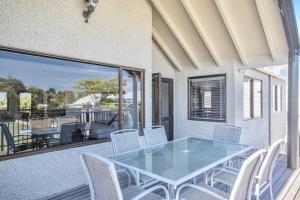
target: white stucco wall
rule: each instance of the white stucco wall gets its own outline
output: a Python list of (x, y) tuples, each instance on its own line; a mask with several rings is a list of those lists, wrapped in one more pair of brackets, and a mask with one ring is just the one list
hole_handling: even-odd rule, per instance
[(222, 67), (204, 67), (198, 70), (189, 70), (180, 72), (176, 72), (175, 78), (176, 82), (175, 95), (175, 114), (176, 112), (175, 121), (175, 138), (179, 138), (184, 137), (191, 136), (203, 138), (210, 139), (212, 135), (213, 128), (215, 125), (224, 124), (224, 123), (201, 121), (188, 120), (188, 98), (187, 83), (188, 77), (197, 76), (201, 76), (219, 74), (226, 74), (226, 99), (227, 97), (226, 106), (226, 124), (234, 125), (235, 93), (234, 86), (233, 74), (235, 69), (234, 64)]
[[(241, 143), (252, 145), (257, 148), (261, 148), (265, 147), (269, 145), (269, 75), (254, 70), (248, 69), (250, 70), (241, 70), (236, 72), (235, 80), (237, 85), (236, 90), (236, 107), (239, 108), (235, 110), (236, 116), (236, 120), (235, 124), (242, 127)], [(247, 76), (262, 80), (262, 118), (244, 120), (243, 113), (243, 76)]]
[(161, 73), (163, 78), (169, 78), (174, 79), (175, 77), (175, 73), (176, 71), (174, 67), (163, 53), (162, 51), (157, 44), (153, 41), (152, 44), (152, 73)]
[[(191, 136), (210, 139), (215, 125), (219, 125), (224, 124), (240, 126), (242, 127), (241, 143), (251, 145), (257, 148), (263, 148), (269, 146), (269, 135), (270, 133), (271, 143), (281, 138), (284, 138), (286, 131), (286, 106), (285, 99), (283, 100), (282, 112), (278, 113), (274, 113), (271, 109), (271, 129), (269, 129), (269, 108), (270, 110), (269, 97), (269, 75), (252, 69), (244, 70), (238, 70), (238, 68), (232, 65), (227, 67), (212, 67), (202, 68), (199, 70), (193, 70), (181, 72), (177, 72), (175, 77), (177, 86), (175, 89), (175, 109), (176, 116), (175, 119), (175, 138)], [(188, 77), (197, 76), (201, 76), (217, 74), (222, 74), (226, 72), (226, 113), (226, 123), (221, 123), (213, 122), (188, 120), (187, 106), (188, 102), (187, 91), (187, 81)], [(245, 76), (253, 77), (262, 80), (263, 94), (263, 103), (262, 118), (248, 120), (244, 120), (243, 115), (243, 77)], [(283, 98), (285, 97), (286, 93), (285, 85), (283, 80), (274, 77), (271, 79), (274, 83), (279, 81), (283, 86)]]
[[(271, 85), (281, 85), (282, 89), (281, 100), (281, 107), (282, 107), (281, 111), (277, 112), (274, 111), (272, 107), (271, 114), (271, 141), (272, 143), (279, 139), (284, 139), (287, 133), (287, 92), (286, 81), (275, 77), (272, 77), (271, 80)], [(273, 96), (270, 97), (273, 98)], [(271, 101), (272, 103), (272, 98)]]
[[(112, 146), (110, 142), (104, 143), (86, 146), (47, 153), (26, 157), (4, 161), (1, 161), (0, 166), (0, 200), (31, 200), (38, 199), (84, 184), (88, 184), (79, 158), (79, 154), (85, 152), (94, 153), (98, 155), (105, 156), (112, 154)], [(145, 145), (144, 137), (141, 137), (141, 141), (142, 145)]]
[[(151, 67), (152, 59), (152, 8), (146, 0), (133, 1), (129, 0), (101, 0), (91, 17), (89, 23), (85, 23), (82, 14), (84, 8), (84, 1), (74, 0), (63, 1), (59, 0), (19, 0), (17, 1), (0, 1), (0, 46), (18, 48), (69, 57), (83, 59), (116, 65), (145, 69), (145, 118), (146, 126), (151, 126), (151, 77), (152, 71)], [(102, 145), (95, 145), (61, 151), (6, 161), (0, 161), (0, 199), (6, 200), (13, 199), (35, 199), (76, 186), (85, 182), (78, 156), (78, 152), (86, 151), (101, 154), (110, 154), (112, 150), (109, 143)]]

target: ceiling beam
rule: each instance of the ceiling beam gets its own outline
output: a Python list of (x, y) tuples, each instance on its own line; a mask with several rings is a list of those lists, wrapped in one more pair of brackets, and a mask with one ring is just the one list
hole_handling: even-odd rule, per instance
[(205, 28), (202, 25), (199, 20), (196, 19), (196, 14), (195, 10), (194, 10), (190, 0), (181, 0), (182, 4), (191, 20), (193, 23), (198, 33), (202, 39), (207, 48), (211, 55), (214, 61), (217, 66), (222, 66), (222, 62), (218, 55), (217, 54), (216, 50), (213, 48), (212, 41), (209, 40), (208, 36), (209, 34), (204, 32)]
[(246, 62), (246, 57), (242, 50), (239, 42), (237, 38), (237, 34), (234, 31), (231, 25), (228, 17), (225, 11), (224, 4), (227, 2), (223, 0), (215, 0), (216, 5), (221, 16), (227, 29), (235, 47), (238, 54), (243, 65), (248, 65), (247, 60)]
[(198, 59), (198, 56), (193, 52), (191, 48), (188, 44), (187, 39), (182, 35), (177, 26), (173, 21), (171, 17), (168, 13), (167, 11), (161, 3), (161, 0), (152, 0), (152, 2), (154, 6), (162, 17), (165, 22), (180, 44), (190, 59), (195, 67), (199, 69), (201, 68), (201, 63)]
[(152, 28), (152, 36), (153, 38), (163, 51), (170, 61), (174, 67), (177, 71), (181, 71), (183, 70), (178, 59), (176, 57), (163, 39), (159, 34), (157, 30), (153, 27)]
[(260, 18), (262, 25), (267, 41), (271, 56), (272, 56), (273, 61), (277, 61), (277, 55), (276, 46), (274, 41), (273, 36), (270, 25), (272, 24), (269, 19), (271, 18), (268, 15), (268, 11), (265, 5), (265, 0), (255, 0), (256, 5)]

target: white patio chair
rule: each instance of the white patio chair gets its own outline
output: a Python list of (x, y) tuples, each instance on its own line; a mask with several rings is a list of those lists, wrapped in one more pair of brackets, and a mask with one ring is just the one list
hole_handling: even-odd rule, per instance
[(111, 137), (113, 151), (115, 154), (120, 153), (122, 153), (130, 151), (137, 150), (141, 148), (141, 144), (138, 131), (137, 129), (123, 129), (125, 130), (121, 130), (110, 133)]
[[(262, 160), (265, 154), (266, 150), (259, 150), (250, 156), (243, 164), (240, 172), (237, 177), (236, 181), (233, 187), (231, 194), (226, 193), (204, 184), (197, 185), (191, 184), (185, 184), (179, 187), (176, 196), (176, 200), (179, 200), (181, 197), (185, 199), (192, 200), (251, 200), (254, 180), (261, 165)], [(184, 189), (190, 188), (184, 192), (180, 192)]]
[[(275, 163), (279, 155), (281, 148), (284, 143), (284, 140), (279, 140), (271, 145), (265, 157), (257, 175), (256, 178), (255, 192), (254, 193), (256, 197), (256, 199), (259, 199), (260, 195), (268, 189), (269, 189), (270, 194), (270, 198), (273, 200), (274, 199), (272, 187), (272, 176)], [(238, 171), (237, 173), (237, 171), (232, 169), (233, 168), (228, 168), (226, 169), (218, 169), (214, 171), (211, 177), (212, 178), (211, 183), (212, 187), (216, 182), (222, 183), (232, 188), (237, 178)]]
[[(219, 125), (215, 126), (213, 131), (212, 140), (218, 142), (226, 142), (235, 144), (239, 144), (240, 140), (241, 132), (241, 127), (229, 125)], [(223, 166), (232, 166), (232, 163), (236, 160), (239, 166), (240, 157), (236, 157), (232, 159), (223, 164)], [(205, 183), (208, 184), (208, 180), (210, 179), (209, 175), (211, 175), (212, 171), (213, 170), (210, 170), (204, 173), (204, 175)], [(194, 178), (194, 182), (195, 184), (195, 180)]]
[[(113, 152), (114, 154), (123, 153), (125, 152), (137, 150), (142, 148), (139, 136), (138, 130), (134, 129), (126, 129), (117, 131), (111, 133), (111, 137)], [(143, 185), (147, 184), (148, 185), (154, 184), (154, 179), (151, 178), (143, 175), (140, 176), (138, 173), (133, 173), (131, 170), (130, 173), (135, 176), (134, 177), (136, 184), (138, 185), (142, 184)]]
[(148, 147), (160, 144), (163, 144), (168, 142), (164, 126), (151, 126), (153, 127), (144, 128), (143, 131), (145, 136), (146, 144)]
[(98, 156), (94, 154), (81, 154), (80, 156), (81, 160), (84, 170), (86, 176), (88, 180), (91, 196), (91, 200), (159, 200), (163, 199), (162, 197), (153, 193), (155, 191), (159, 190), (163, 190), (165, 195), (165, 199), (169, 200), (169, 194), (167, 189), (161, 185), (157, 185), (152, 187), (145, 190), (141, 187), (130, 185), (122, 191), (117, 177), (117, 173), (114, 164), (110, 161), (102, 157)]
[(212, 139), (214, 141), (228, 142), (230, 143), (239, 144), (240, 140), (241, 132), (241, 127), (228, 125), (217, 125), (219, 126), (215, 126), (214, 129)]

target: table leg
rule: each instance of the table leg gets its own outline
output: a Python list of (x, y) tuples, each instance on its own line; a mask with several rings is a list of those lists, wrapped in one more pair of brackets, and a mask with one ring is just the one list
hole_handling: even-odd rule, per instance
[(172, 185), (168, 184), (168, 189), (170, 197), (170, 199), (175, 199), (176, 195), (175, 193), (176, 189), (176, 187)]

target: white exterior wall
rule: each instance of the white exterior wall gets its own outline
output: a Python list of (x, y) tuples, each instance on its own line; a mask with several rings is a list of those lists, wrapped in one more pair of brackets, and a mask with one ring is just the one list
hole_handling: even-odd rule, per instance
[[(236, 72), (235, 80), (237, 85), (236, 90), (236, 107), (239, 108), (235, 110), (236, 116), (236, 125), (242, 127), (241, 143), (252, 145), (258, 148), (262, 148), (268, 146), (269, 142), (269, 75), (253, 70), (242, 70)], [(244, 120), (243, 113), (243, 76), (247, 76), (262, 80), (262, 118), (252, 119), (248, 120)]]
[(152, 42), (152, 73), (161, 73), (163, 78), (169, 78), (174, 79), (176, 70), (175, 71), (174, 67), (166, 57), (163, 53), (162, 51), (157, 44), (153, 41)]
[[(59, 0), (29, 0), (21, 0), (19, 1), (0, 1), (0, 46), (19, 48), (57, 55), (89, 60), (98, 62), (131, 67), (145, 69), (145, 115), (146, 126), (151, 124), (151, 89), (152, 37), (152, 8), (146, 0), (133, 1), (129, 0), (101, 0), (91, 17), (88, 24), (85, 23), (82, 13), (85, 8), (84, 1), (74, 0), (63, 1)], [(79, 160), (78, 153), (83, 151), (94, 152), (103, 155), (112, 153), (110, 143), (101, 144), (43, 154), (0, 162), (0, 199), (7, 200), (11, 199), (16, 200), (36, 199), (86, 183), (85, 178)]]
[[(286, 81), (275, 77), (272, 77), (271, 80), (271, 85), (281, 85), (282, 87), (281, 102), (281, 106), (282, 108), (280, 112), (275, 112), (272, 107), (271, 114), (271, 138), (270, 138), (272, 143), (277, 140), (285, 138), (287, 133), (287, 85)], [(270, 97), (273, 98), (273, 96)]]
[[(152, 9), (146, 0), (133, 1), (129, 0), (101, 0), (95, 11), (92, 15), (88, 24), (84, 23), (82, 12), (85, 8), (83, 1), (73, 0), (64, 1), (58, 0), (45, 1), (37, 0), (21, 0), (17, 1), (0, 1), (0, 30), (5, 30), (0, 32), (0, 46), (19, 48), (57, 55), (137, 68), (145, 69), (145, 114), (146, 126), (151, 126), (151, 73), (161, 72), (163, 77), (174, 78), (174, 122), (175, 138), (190, 136), (206, 138), (211, 138), (212, 131), (214, 126), (221, 123), (201, 121), (192, 121), (187, 119), (187, 77), (217, 74), (226, 74), (226, 94), (227, 102), (226, 109), (227, 113), (226, 124), (239, 125), (243, 127), (242, 143), (251, 144), (260, 147), (268, 145), (268, 132), (267, 109), (265, 105), (262, 119), (247, 121), (242, 120), (242, 80), (243, 72), (237, 71), (234, 63), (221, 67), (204, 67), (198, 70), (189, 70), (181, 72), (176, 72), (160, 50), (152, 41)], [(100, 144), (71, 149), (5, 161), (0, 161), (0, 199), (36, 199), (77, 186), (86, 182), (80, 163), (78, 155), (79, 152), (94, 152), (100, 155), (106, 155), (111, 154), (111, 143)], [(282, 137), (283, 125), (275, 123), (271, 141)], [(267, 75), (249, 70), (249, 74), (262, 78), (265, 92), (268, 88), (265, 83), (268, 79)], [(287, 117), (284, 108), (281, 113), (272, 113), (272, 120), (282, 120)], [(268, 102), (268, 98), (264, 97), (264, 104)]]
[[(212, 135), (213, 127), (220, 124), (229, 124), (234, 125), (234, 121), (235, 97), (234, 99), (235, 88), (233, 76), (235, 67), (231, 65), (227, 67), (204, 67), (199, 70), (190, 70), (179, 72), (177, 72), (175, 77), (176, 81), (175, 94), (174, 96), (175, 100), (175, 112), (176, 114), (174, 123), (175, 127), (175, 139), (183, 137), (191, 136), (203, 138), (210, 139)], [(211, 122), (205, 121), (200, 121), (188, 120), (188, 91), (187, 89), (188, 77), (199, 76), (213, 75), (216, 74), (226, 74), (226, 99), (227, 97), (226, 105), (226, 123)]]
[[(215, 125), (220, 125), (224, 124), (240, 126), (242, 127), (241, 143), (251, 145), (257, 148), (262, 148), (267, 147), (269, 143), (285, 137), (286, 131), (286, 102), (285, 98), (286, 92), (285, 81), (281, 79), (274, 77), (271, 78), (271, 84), (277, 82), (281, 83), (283, 88), (282, 111), (279, 113), (275, 113), (271, 110), (271, 127), (269, 130), (269, 115), (270, 107), (272, 110), (272, 104), (268, 104), (271, 99), (269, 99), (269, 75), (255, 70), (238, 70), (233, 65), (226, 67), (210, 67), (176, 73), (176, 83), (177, 87), (175, 89), (175, 111), (176, 115), (175, 120), (175, 138), (179, 138), (183, 137), (192, 136), (208, 139), (212, 138), (213, 129)], [(226, 73), (226, 123), (199, 121), (188, 120), (188, 113), (187, 109), (188, 105), (188, 100), (187, 81), (188, 77), (197, 76), (201, 76), (217, 74), (223, 74)], [(263, 106), (262, 114), (262, 118), (248, 120), (244, 120), (243, 115), (243, 76), (248, 76), (262, 80), (263, 94), (262, 102)]]

